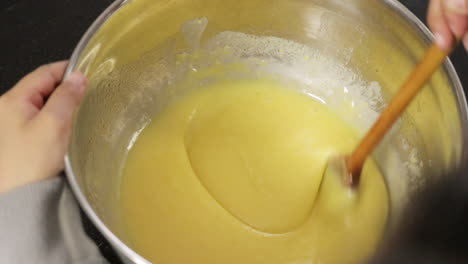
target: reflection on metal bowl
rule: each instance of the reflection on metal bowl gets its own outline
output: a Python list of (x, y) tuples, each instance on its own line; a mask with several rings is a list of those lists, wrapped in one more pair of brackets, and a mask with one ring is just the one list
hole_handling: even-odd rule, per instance
[[(147, 263), (128, 243), (115, 207), (116, 188), (127, 153), (139, 132), (170, 99), (182, 92), (175, 88), (193, 65), (183, 59), (186, 54), (199, 50), (208, 52), (204, 58), (196, 61), (196, 67), (206, 67), (213, 59), (228, 64), (230, 59), (215, 52), (221, 47), (231, 45), (237, 58), (254, 59), (252, 69), (260, 69), (264, 59), (269, 71), (294, 79), (306, 87), (310, 85), (314, 75), (328, 74), (330, 82), (336, 81), (335, 85), (358, 96), (374, 99), (376, 103), (368, 106), (377, 113), (407, 76), (429, 43), (430, 33), (412, 14), (396, 1), (354, 0), (350, 1), (302, 0), (280, 1), (247, 0), (233, 1), (205, 0), (201, 1), (136, 0), (114, 2), (93, 24), (75, 49), (67, 73), (78, 69), (89, 77), (90, 86), (85, 99), (75, 119), (72, 141), (66, 160), (66, 171), (73, 190), (85, 212), (121, 256), (130, 263)], [(373, 155), (385, 175), (390, 190), (392, 206), (392, 219), (397, 218), (399, 210), (415, 190), (449, 168), (466, 158), (467, 106), (459, 80), (448, 60), (412, 105), (392, 133)], [(300, 64), (300, 55), (307, 61), (311, 55), (321, 65), (329, 64), (333, 70), (324, 71), (325, 67), (313, 67), (313, 63)], [(355, 122), (364, 130), (372, 119), (370, 114)], [(248, 39), (242, 50), (238, 40), (243, 38)], [(329, 95), (329, 101), (339, 97)], [(209, 77), (199, 82), (209, 82)]]

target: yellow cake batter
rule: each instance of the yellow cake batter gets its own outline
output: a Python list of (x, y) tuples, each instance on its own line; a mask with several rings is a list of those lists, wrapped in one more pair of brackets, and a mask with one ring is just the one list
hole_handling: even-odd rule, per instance
[(388, 197), (383, 178), (372, 159), (366, 163), (358, 192), (353, 192), (343, 186), (336, 175), (322, 176), (328, 158), (333, 154), (349, 152), (358, 142), (357, 134), (325, 105), (315, 99), (271, 81), (251, 81), (224, 82), (192, 92), (172, 103), (144, 129), (129, 154), (122, 180), (120, 201), (127, 234), (133, 248), (144, 257), (154, 263), (167, 264), (262, 264), (357, 263), (372, 252), (384, 229), (388, 211)]

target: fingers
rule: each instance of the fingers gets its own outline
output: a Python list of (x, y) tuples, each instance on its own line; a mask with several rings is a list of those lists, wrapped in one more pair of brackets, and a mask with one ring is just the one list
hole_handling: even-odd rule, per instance
[(53, 134), (63, 134), (70, 130), (72, 118), (75, 110), (76, 110), (82, 100), (87, 82), (85, 77), (82, 73), (74, 72), (69, 75), (53, 93), (42, 110), (38, 115), (35, 121), (39, 124), (44, 125), (49, 132)]
[(11, 92), (18, 96), (25, 96), (27, 97), (32, 94), (38, 94), (42, 97), (48, 96), (62, 79), (64, 73), (68, 62), (66, 61), (62, 61), (44, 65), (39, 67), (34, 71), (28, 74), (15, 85), (11, 91)]
[(457, 38), (461, 38), (467, 30), (468, 24), (468, 0), (444, 0), (442, 2), (445, 16), (448, 22), (451, 31)]
[(48, 101), (40, 115), (51, 115), (56, 119), (60, 121), (66, 121), (71, 119), (75, 110), (81, 101), (84, 94), (84, 90), (86, 85), (86, 79), (83, 74), (78, 72), (74, 72), (66, 79), (62, 83), (51, 96)]
[(446, 0), (432, 0), (430, 3), (428, 13), (428, 22), (429, 26), (434, 34), (435, 41), (441, 49), (446, 50), (450, 50), (454, 42), (454, 38), (452, 34), (449, 26), (443, 11), (442, 1)]
[[(62, 82), (62, 76), (65, 70), (66, 62), (60, 62), (41, 67), (21, 80), (6, 96), (0, 98), (0, 122), (2, 126), (0, 130), (0, 192), (10, 190), (19, 186), (52, 177), (63, 168), (63, 158), (68, 148), (71, 131), (73, 114), (82, 100), (87, 82), (83, 74), (79, 73), (72, 73)], [(24, 118), (25, 106), (30, 106), (29, 110), (34, 109), (32, 102), (28, 104), (26, 98), (30, 99), (37, 95), (43, 105), (40, 109), (36, 109), (37, 113), (28, 119)], [(49, 99), (44, 103), (45, 96)]]
[(62, 61), (41, 66), (34, 71), (27, 75), (22, 79), (8, 92), (4, 95), (9, 101), (12, 108), (16, 109), (16, 114), (22, 118), (23, 122), (31, 119), (42, 109), (46, 97), (50, 95), (61, 80), (67, 65), (67, 61)]
[(435, 40), (439, 47), (448, 51), (452, 48), (456, 39), (462, 40), (465, 46), (468, 50), (468, 7), (468, 0), (431, 0), (428, 13), (428, 23), (434, 34)]
[(467, 15), (468, 13), (468, 0), (444, 0), (444, 5), (447, 9), (447, 11), (462, 15)]

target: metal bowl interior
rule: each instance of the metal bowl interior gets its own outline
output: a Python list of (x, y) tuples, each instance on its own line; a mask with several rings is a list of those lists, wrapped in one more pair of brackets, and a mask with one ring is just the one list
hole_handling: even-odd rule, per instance
[[(74, 192), (85, 211), (97, 227), (124, 258), (130, 262), (147, 263), (145, 259), (132, 250), (116, 207), (118, 196), (119, 176), (131, 145), (138, 133), (171, 98), (171, 75), (176, 67), (176, 55), (188, 47), (181, 40), (181, 25), (194, 18), (206, 17), (209, 23), (202, 37), (201, 43), (222, 31), (234, 31), (263, 36), (272, 36), (292, 40), (316, 49), (326, 56), (332, 57), (361, 76), (365, 80), (378, 82), (382, 88), (382, 96), (387, 99), (397, 90), (428, 46), (431, 37), (429, 32), (418, 19), (396, 1), (353, 0), (347, 1), (313, 0), (243, 0), (233, 1), (211, 0), (196, 1), (184, 0), (136, 0), (132, 1), (116, 1), (92, 25), (75, 50), (67, 72), (78, 70), (86, 74), (90, 83), (85, 100), (75, 118), (71, 144), (66, 160), (67, 175)], [(399, 208), (404, 205), (413, 192), (444, 171), (456, 165), (466, 158), (467, 108), (462, 88), (451, 64), (447, 61), (407, 111), (398, 128), (374, 154), (390, 185), (393, 213), (393, 217), (397, 217)], [(392, 158), (385, 149), (390, 145), (397, 146), (399, 158), (410, 161), (417, 158), (416, 168), (409, 168), (402, 181), (402, 175), (391, 175)], [(406, 146), (401, 145), (402, 140), (406, 142)]]

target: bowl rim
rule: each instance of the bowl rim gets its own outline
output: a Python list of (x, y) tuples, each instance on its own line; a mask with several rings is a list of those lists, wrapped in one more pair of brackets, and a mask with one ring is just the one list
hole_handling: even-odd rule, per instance
[[(75, 176), (71, 162), (69, 148), (65, 157), (65, 172), (68, 183), (79, 204), (88, 217), (98, 230), (116, 251), (119, 256), (123, 256), (133, 263), (140, 264), (149, 264), (151, 263), (144, 258), (129, 247), (108, 228), (93, 209), (80, 186)], [(110, 17), (124, 5), (133, 0), (116, 0), (106, 8), (95, 20), (87, 30), (75, 48), (70, 59), (63, 78), (65, 78), (76, 69), (78, 61), (84, 50), (95, 34)]]
[[(109, 242), (119, 255), (124, 257), (134, 263), (139, 264), (149, 264), (151, 263), (128, 246), (108, 228), (92, 208), (88, 200), (85, 196), (78, 183), (72, 166), (69, 151), (66, 152), (65, 159), (65, 167), (66, 177), (71, 188), (79, 204), (89, 218), (103, 236)], [(64, 77), (65, 78), (76, 69), (78, 61), (84, 50), (94, 35), (111, 16), (123, 6), (133, 0), (115, 0), (112, 4), (107, 7), (95, 20), (87, 30), (78, 43), (73, 52), (68, 64)], [(457, 102), (457, 108), (461, 124), (461, 131), (468, 131), (468, 105), (462, 85), (453, 65), (448, 57), (443, 65), (443, 69), (448, 76), (452, 86)], [(432, 33), (419, 18), (401, 3), (396, 0), (379, 0), (397, 14), (406, 20), (425, 42), (430, 43), (434, 38)], [(462, 145), (461, 162), (467, 160), (468, 154), (468, 133), (462, 134)]]

